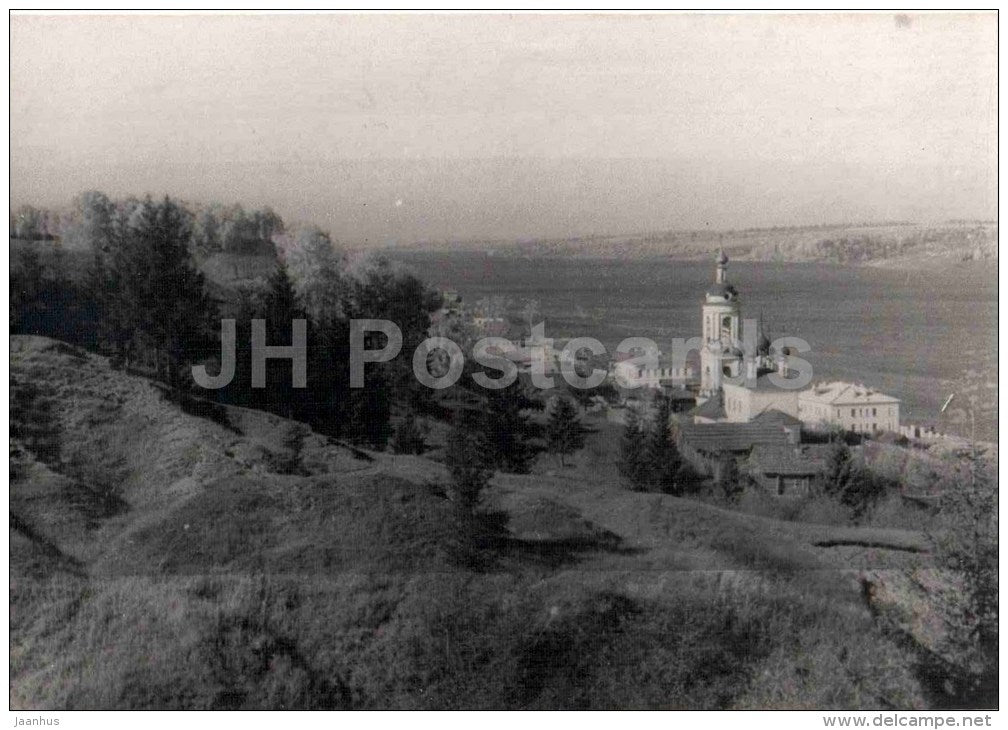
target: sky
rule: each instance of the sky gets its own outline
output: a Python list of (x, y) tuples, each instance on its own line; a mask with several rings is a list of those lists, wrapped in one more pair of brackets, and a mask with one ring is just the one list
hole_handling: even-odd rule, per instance
[(317, 223), (346, 245), (382, 245), (427, 240), (504, 239), (870, 221), (997, 217), (997, 17), (991, 14), (458, 15), (13, 15), (11, 22), (11, 202), (60, 207), (82, 190), (99, 189), (114, 197), (148, 193), (196, 201), (270, 205), (289, 222)]

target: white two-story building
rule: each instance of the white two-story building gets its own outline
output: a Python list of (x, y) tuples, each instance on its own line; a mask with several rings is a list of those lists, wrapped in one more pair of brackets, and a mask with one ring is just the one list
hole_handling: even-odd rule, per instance
[(867, 386), (838, 381), (812, 385), (798, 394), (798, 417), (805, 425), (815, 428), (825, 428), (838, 427), (844, 430), (862, 433), (873, 433), (883, 431), (899, 432), (899, 400)]

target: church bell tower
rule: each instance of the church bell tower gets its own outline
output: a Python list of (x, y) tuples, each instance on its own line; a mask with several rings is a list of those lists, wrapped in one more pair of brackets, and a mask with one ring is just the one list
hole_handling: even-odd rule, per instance
[(708, 399), (720, 392), (722, 377), (739, 375), (741, 369), (743, 354), (740, 348), (741, 334), (740, 304), (737, 290), (727, 280), (728, 256), (721, 250), (717, 258), (714, 283), (706, 290), (702, 312), (701, 383), (700, 396)]

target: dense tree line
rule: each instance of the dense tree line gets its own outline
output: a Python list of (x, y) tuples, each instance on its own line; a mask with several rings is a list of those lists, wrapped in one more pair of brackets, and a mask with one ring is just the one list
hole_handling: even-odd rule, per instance
[[(370, 318), (394, 320), (403, 332), (403, 353), (409, 353), (426, 335), (438, 297), (421, 282), (380, 257), (349, 262), (324, 232), (312, 230), (300, 233), (267, 282), (212, 291), (197, 264), (202, 255), (215, 252), (277, 255), (271, 239), (285, 228), (281, 219), (269, 210), (246, 212), (238, 206), (192, 210), (169, 198), (112, 200), (100, 192), (87, 192), (76, 198), (71, 213), (64, 218), (57, 253), (65, 244), (87, 253), (87, 273), (70, 277), (60, 255), (44, 266), (36, 250), (26, 243), (12, 271), (11, 332), (48, 335), (106, 353), (120, 366), (143, 372), (165, 383), (177, 397), (199, 396), (267, 410), (302, 421), (324, 433), (383, 447), (390, 431), (391, 402), (417, 402), (417, 385), (409, 375), (410, 359), (402, 356), (389, 363), (368, 363), (364, 389), (350, 389), (348, 373), (350, 318)], [(251, 364), (251, 344), (256, 320), (265, 321), (265, 345), (292, 345), (294, 320), (304, 320), (307, 346), (306, 387), (294, 387), (290, 359), (267, 359), (264, 384), (255, 386)], [(189, 374), (193, 364), (203, 363), (210, 374), (220, 372), (222, 319), (235, 319), (235, 376), (221, 390), (198, 389)]]
[[(86, 250), (109, 232), (117, 213), (135, 206), (141, 201), (134, 199), (115, 202), (99, 191), (87, 191), (75, 197), (68, 209), (55, 210), (23, 205), (10, 213), (10, 238), (28, 241), (47, 240), (61, 240), (68, 249)], [(189, 244), (196, 255), (207, 256), (219, 253), (246, 255), (273, 255), (274, 241), (286, 232), (283, 220), (269, 207), (247, 210), (240, 205), (213, 205), (184, 205), (191, 222)]]
[(37, 208), (28, 205), (24, 205), (10, 212), (10, 237), (25, 240), (53, 240), (57, 237), (60, 227), (60, 220), (58, 215), (52, 211)]
[(203, 255), (210, 255), (219, 252), (242, 255), (255, 255), (272, 254), (274, 250), (273, 237), (284, 232), (284, 222), (270, 207), (259, 210), (246, 211), (241, 205), (225, 206), (214, 205), (200, 208), (195, 211), (192, 238), (192, 243), (196, 251)]
[(91, 348), (97, 347), (97, 323), (99, 314), (92, 298), (81, 284), (66, 276), (63, 251), (56, 245), (51, 261), (45, 263), (37, 250), (31, 246), (26, 246), (13, 255), (10, 276), (10, 298), (9, 321), (11, 333), (32, 333), (43, 334), (65, 341)]

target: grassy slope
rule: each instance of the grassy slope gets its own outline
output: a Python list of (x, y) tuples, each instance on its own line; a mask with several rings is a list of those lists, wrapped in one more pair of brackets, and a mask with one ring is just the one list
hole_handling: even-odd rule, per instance
[[(440, 465), (422, 458), (375, 454), (369, 461), (309, 433), (297, 454), (289, 449), (299, 425), (252, 411), (229, 409), (212, 420), (184, 414), (147, 381), (111, 371), (104, 360), (41, 338), (11, 338), (12, 415), (11, 474), (11, 704), (19, 708), (236, 707), (912, 707), (927, 703), (909, 653), (877, 627), (859, 595), (855, 569), (901, 569), (927, 557), (891, 550), (848, 551), (814, 545), (835, 529), (760, 519), (666, 496), (626, 493), (603, 467), (606, 455), (591, 447), (561, 474), (497, 475), (485, 505), (488, 522), (509, 527), (486, 541), (470, 567), (460, 567)], [(858, 536), (914, 543), (914, 534), (862, 530)]]

